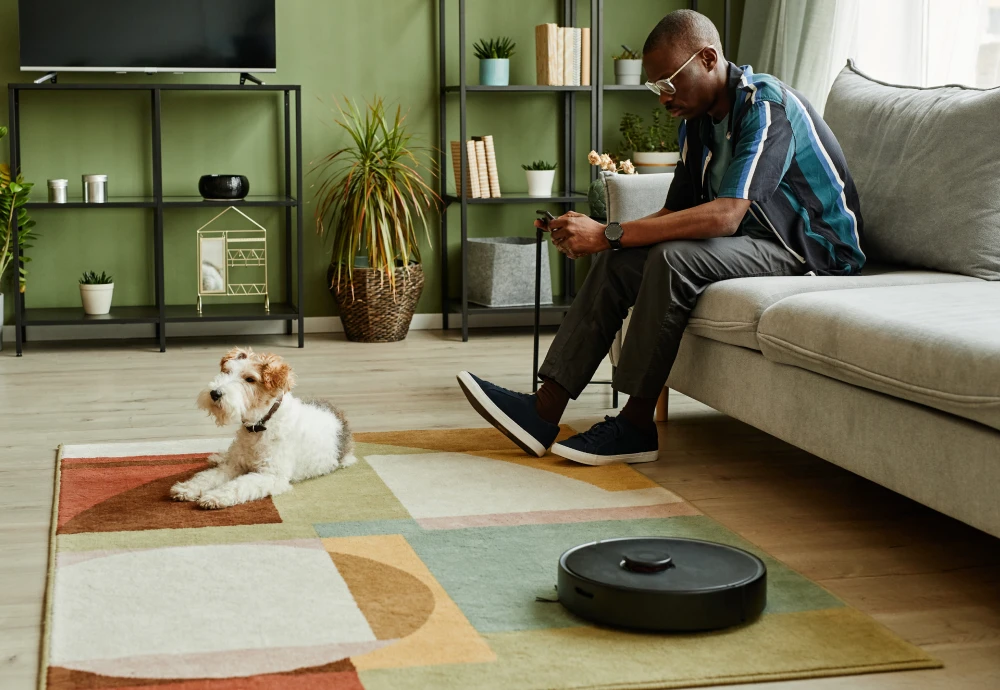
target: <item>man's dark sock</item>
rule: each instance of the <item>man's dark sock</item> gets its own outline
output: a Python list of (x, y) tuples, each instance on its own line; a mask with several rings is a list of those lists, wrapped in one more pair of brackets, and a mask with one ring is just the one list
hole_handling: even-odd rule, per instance
[(641, 398), (633, 396), (629, 398), (622, 410), (620, 415), (633, 426), (641, 430), (655, 433), (656, 427), (653, 415), (655, 411), (657, 398)]
[(569, 400), (569, 393), (560, 385), (554, 381), (546, 378), (536, 393), (536, 410), (541, 418), (553, 424), (558, 424)]

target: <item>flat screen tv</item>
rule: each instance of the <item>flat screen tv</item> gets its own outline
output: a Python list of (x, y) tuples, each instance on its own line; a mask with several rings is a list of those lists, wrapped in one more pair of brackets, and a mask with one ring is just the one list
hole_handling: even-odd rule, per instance
[(275, 0), (19, 0), (20, 67), (22, 71), (147, 72), (272, 72), (276, 70)]

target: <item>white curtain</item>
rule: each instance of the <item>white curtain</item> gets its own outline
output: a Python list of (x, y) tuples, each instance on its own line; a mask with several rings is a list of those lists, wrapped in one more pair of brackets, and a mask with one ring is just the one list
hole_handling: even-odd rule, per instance
[(740, 40), (739, 64), (751, 64), (756, 71), (773, 74), (805, 94), (821, 113), (831, 84), (850, 56), (860, 69), (871, 76), (890, 83), (924, 86), (954, 83), (983, 87), (1000, 86), (1000, 0), (747, 0)]

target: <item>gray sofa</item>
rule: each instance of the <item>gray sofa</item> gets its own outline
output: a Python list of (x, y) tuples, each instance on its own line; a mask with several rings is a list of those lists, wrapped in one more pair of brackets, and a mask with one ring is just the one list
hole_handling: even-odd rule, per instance
[[(840, 466), (996, 536), (1000, 534), (1000, 156), (996, 136), (1000, 129), (1000, 88), (986, 91), (953, 87), (920, 89), (887, 85), (866, 77), (850, 61), (833, 85), (824, 116), (841, 143), (859, 191), (865, 223), (862, 247), (870, 259), (861, 275), (849, 277), (774, 277), (739, 279), (716, 283), (705, 292), (693, 313), (667, 386)], [(607, 182), (609, 216), (616, 221), (639, 217), (661, 207), (670, 176), (616, 176)], [(620, 354), (620, 339), (610, 354), (614, 364)]]

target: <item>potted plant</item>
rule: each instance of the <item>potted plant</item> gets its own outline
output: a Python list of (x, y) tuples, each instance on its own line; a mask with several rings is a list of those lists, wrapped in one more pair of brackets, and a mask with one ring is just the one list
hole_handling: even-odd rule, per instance
[(615, 76), (617, 85), (640, 85), (641, 81), (642, 63), (640, 54), (622, 44), (623, 52), (613, 56)]
[(552, 190), (555, 172), (557, 164), (539, 160), (529, 164), (520, 166), (526, 171), (528, 190), (528, 195), (534, 197), (548, 197), (552, 196)]
[(661, 109), (653, 109), (651, 126), (644, 126), (642, 117), (632, 113), (625, 113), (621, 121), (619, 129), (623, 137), (619, 157), (630, 154), (636, 169), (641, 174), (674, 172), (679, 159), (676, 122), (673, 117)]
[(88, 315), (104, 315), (109, 313), (112, 301), (114, 286), (113, 278), (103, 272), (98, 276), (93, 270), (83, 274), (80, 280), (80, 290), (84, 313)]
[(491, 86), (507, 86), (509, 82), (509, 60), (513, 55), (516, 44), (508, 37), (498, 37), (500, 38), (485, 40), (481, 39), (474, 44), (475, 55), (480, 61), (480, 84)]
[[(323, 178), (316, 195), (317, 203), (315, 214), (317, 233), (334, 239), (328, 278), (329, 289), (337, 302), (348, 339), (361, 342), (390, 342), (405, 339), (424, 283), (416, 226), (419, 222), (430, 242), (426, 213), (437, 208), (440, 199), (421, 175), (426, 171), (433, 175), (433, 162), (427, 149), (412, 146), (401, 108), (397, 107), (394, 119), (387, 117), (384, 101), (379, 97), (362, 111), (348, 99), (338, 109), (342, 118), (336, 123), (350, 135), (351, 144), (326, 156), (312, 171)], [(362, 258), (361, 268), (355, 261)]]
[[(0, 349), (2, 349), (2, 329), (4, 310), (4, 294), (2, 288), (8, 265), (13, 261), (14, 253), (13, 243), (15, 226), (19, 227), (18, 240), (22, 260), (25, 264), (31, 260), (25, 255), (25, 251), (33, 246), (28, 243), (32, 235), (31, 231), (35, 224), (28, 216), (25, 206), (29, 198), (33, 184), (25, 182), (21, 175), (12, 178), (10, 168), (5, 164), (0, 164)], [(22, 266), (14, 270), (17, 274), (15, 288), (24, 293), (27, 270)], [(7, 135), (7, 128), (0, 126), (0, 140)]]
[(588, 192), (588, 202), (591, 210), (590, 217), (603, 222), (607, 220), (607, 191), (605, 177), (619, 173), (628, 174), (636, 174), (635, 167), (628, 158), (619, 164), (611, 154), (600, 154), (592, 150), (588, 155), (588, 160), (591, 165), (600, 166), (598, 177), (590, 185)]

